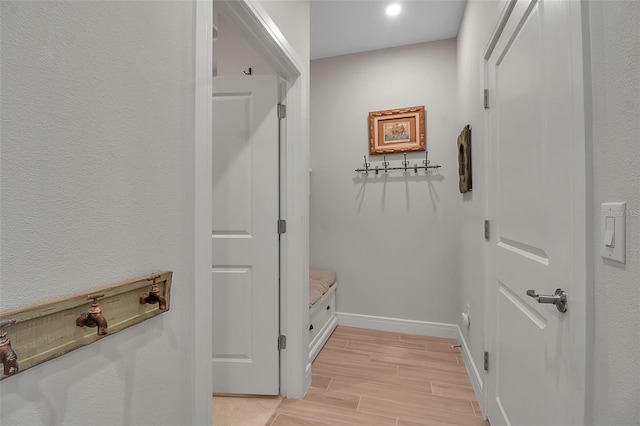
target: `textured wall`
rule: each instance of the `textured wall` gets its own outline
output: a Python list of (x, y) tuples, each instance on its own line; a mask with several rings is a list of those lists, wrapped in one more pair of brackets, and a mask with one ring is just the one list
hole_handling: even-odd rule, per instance
[[(460, 315), (459, 310), (462, 244), (459, 223), (463, 198), (458, 189), (456, 139), (461, 129), (457, 112), (456, 67), (456, 42), (448, 40), (311, 61), (311, 165), (311, 266), (337, 270), (339, 280), (338, 310), (342, 312), (436, 322), (455, 323)], [(366, 179), (353, 171), (363, 164), (363, 155), (368, 154), (368, 112), (412, 106), (426, 105), (427, 146), (432, 164), (440, 164), (443, 168), (426, 177), (410, 174), (405, 178), (402, 172), (390, 172), (388, 177), (371, 175)], [(408, 155), (412, 162), (421, 163), (425, 153)], [(386, 157), (396, 165), (403, 159), (401, 153)], [(381, 155), (370, 158), (373, 166), (381, 166)]]
[(483, 237), (483, 223), (487, 216), (487, 180), (486, 140), (488, 112), (483, 108), (484, 68), (483, 53), (501, 10), (501, 3), (497, 1), (471, 0), (467, 2), (457, 39), (458, 111), (459, 128), (469, 123), (472, 129), (472, 145), (473, 191), (465, 195), (460, 217), (463, 261), (460, 266), (461, 274), (462, 296), (459, 300), (459, 311), (469, 310), (471, 327), (462, 326), (460, 318), (456, 319), (464, 335), (475, 364), (484, 377), (482, 370), (486, 331), (485, 322), (485, 252), (488, 248)]
[(194, 148), (192, 4), (188, 2), (1, 2), (1, 141), (1, 290), (0, 307), (3, 311), (98, 287), (163, 269), (174, 270), (172, 311), (6, 380), (1, 383), (2, 425), (74, 424), (93, 425), (137, 424), (190, 424), (193, 364), (191, 350), (190, 300), (193, 282)]
[[(593, 358), (594, 367), (592, 372), (593, 395), (588, 407), (593, 425), (638, 425), (640, 421), (640, 160), (640, 33), (637, 26), (640, 21), (640, 3), (635, 1), (618, 1), (614, 2), (590, 2), (592, 96), (593, 100), (593, 148), (594, 152), (595, 212), (595, 332)], [(601, 202), (627, 201), (627, 263), (623, 265), (600, 258), (601, 230), (599, 216)]]

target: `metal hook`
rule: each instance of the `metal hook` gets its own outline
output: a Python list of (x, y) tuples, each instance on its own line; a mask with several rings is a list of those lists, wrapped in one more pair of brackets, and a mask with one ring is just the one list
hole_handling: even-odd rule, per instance
[(369, 169), (369, 168), (371, 164), (367, 162), (366, 155), (364, 155), (363, 158), (364, 158), (364, 162), (365, 172), (368, 173)]
[(428, 166), (430, 162), (428, 159), (428, 151), (425, 151), (425, 160), (422, 161), (425, 166)]
[(409, 161), (407, 161), (406, 157), (406, 153), (402, 155), (404, 155), (404, 161), (402, 163), (404, 167), (404, 170), (406, 173), (407, 169), (408, 164), (409, 166)]
[(388, 173), (388, 170), (389, 162), (386, 161), (386, 156), (383, 156), (383, 163), (382, 163), (384, 167), (385, 173)]
[(247, 71), (243, 71), (244, 74), (247, 75), (252, 75), (252, 69), (250, 66), (248, 69), (248, 73)]

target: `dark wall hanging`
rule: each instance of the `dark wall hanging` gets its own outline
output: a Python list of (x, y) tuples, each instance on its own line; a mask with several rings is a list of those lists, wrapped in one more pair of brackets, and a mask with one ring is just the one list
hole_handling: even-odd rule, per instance
[(472, 168), (471, 145), (471, 130), (469, 125), (466, 125), (460, 134), (457, 139), (459, 174), (459, 189), (462, 194), (472, 190)]

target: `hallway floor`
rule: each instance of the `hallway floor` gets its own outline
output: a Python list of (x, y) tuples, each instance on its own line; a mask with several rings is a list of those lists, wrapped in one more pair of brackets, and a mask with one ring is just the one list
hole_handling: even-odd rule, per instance
[[(361, 329), (339, 326), (334, 332), (314, 362), (312, 385), (303, 400), (283, 400), (277, 405), (274, 398), (235, 398), (253, 405), (254, 409), (233, 409), (236, 417), (239, 410), (250, 412), (260, 406), (264, 405), (263, 416), (249, 415), (256, 423), (240, 423), (238, 419), (226, 418), (220, 408), (229, 398), (214, 397), (214, 426), (302, 426), (306, 425), (365, 426), (385, 425), (394, 426), (442, 425), (479, 426), (489, 425), (482, 418), (476, 399), (458, 348), (451, 348), (458, 343), (454, 340)], [(265, 416), (270, 414), (268, 421), (263, 423)]]

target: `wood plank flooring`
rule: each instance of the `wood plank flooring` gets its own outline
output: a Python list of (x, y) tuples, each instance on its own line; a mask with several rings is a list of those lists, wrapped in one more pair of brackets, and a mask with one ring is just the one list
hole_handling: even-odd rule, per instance
[(483, 420), (458, 348), (451, 348), (458, 343), (453, 339), (445, 339), (338, 326), (313, 364), (313, 375), (311, 387), (303, 400), (283, 400), (268, 424), (272, 426), (416, 426), (427, 425), (452, 426), (485, 426), (489, 424)]

